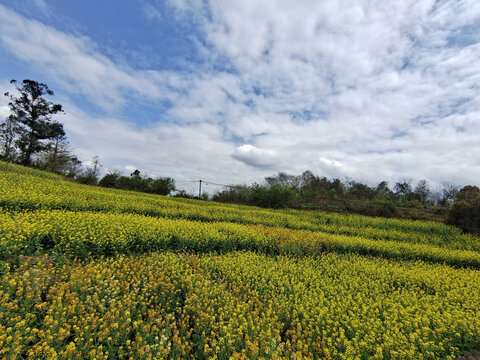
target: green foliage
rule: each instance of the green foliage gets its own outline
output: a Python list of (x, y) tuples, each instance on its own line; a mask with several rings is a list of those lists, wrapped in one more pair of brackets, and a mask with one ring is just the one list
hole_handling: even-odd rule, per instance
[(175, 183), (174, 179), (167, 177), (161, 177), (153, 179), (149, 177), (143, 177), (140, 175), (140, 171), (137, 170), (129, 176), (123, 176), (117, 172), (107, 173), (97, 184), (104, 187), (150, 193), (161, 195), (168, 195), (175, 190)]
[[(167, 195), (171, 193), (171, 192), (175, 190), (175, 183), (174, 179), (167, 177), (160, 177), (162, 178), (157, 178), (151, 181), (148, 188), (147, 192), (160, 195)], [(207, 193), (203, 193), (202, 195), (206, 194)], [(208, 198), (208, 193), (207, 195), (207, 200)]]
[(99, 186), (110, 188), (118, 188), (118, 182), (121, 175), (120, 173), (116, 172), (113, 172), (106, 174), (98, 183)]
[(296, 196), (296, 192), (292, 189), (278, 184), (271, 186), (269, 188), (261, 186), (257, 184), (249, 189), (248, 196), (248, 204), (268, 208), (272, 208), (277, 209), (291, 207), (294, 200)]
[(246, 186), (240, 186), (230, 187), (225, 190), (215, 193), (212, 198), (213, 201), (223, 202), (227, 203), (248, 204), (248, 196), (249, 188)]
[(75, 177), (75, 181), (81, 184), (90, 185), (97, 185), (98, 181), (97, 177), (90, 173), (86, 173), (84, 174), (80, 174)]
[[(251, 186), (241, 185), (230, 187), (213, 195), (213, 200), (221, 202), (254, 205), (264, 207), (283, 208), (284, 206), (271, 206), (267, 189), (276, 186), (289, 189), (296, 195), (290, 206), (302, 209), (312, 209), (345, 213), (356, 213), (369, 216), (376, 216), (445, 221), (446, 208), (450, 206), (450, 198), (456, 190), (454, 185), (445, 182), (438, 191), (431, 191), (430, 186), (426, 180), (420, 180), (413, 189), (411, 180), (403, 180), (396, 183), (394, 187), (395, 192), (389, 188), (388, 182), (382, 181), (377, 186), (373, 186), (353, 180), (343, 182), (339, 179), (329, 179), (315, 175), (310, 171), (306, 171), (300, 175), (296, 176), (281, 172), (277, 175), (265, 177), (265, 186), (255, 184)], [(445, 208), (440, 211), (437, 206), (441, 206)]]
[(448, 222), (463, 229), (463, 231), (473, 233), (480, 234), (480, 189), (476, 186), (465, 186), (456, 194), (454, 206), (451, 208), (448, 219)]
[[(46, 140), (54, 139), (65, 135), (62, 123), (52, 120), (51, 115), (63, 112), (62, 105), (53, 103), (45, 99), (43, 95), (54, 95), (53, 91), (49, 89), (47, 85), (32, 80), (24, 79), (21, 86), (15, 85), (19, 95), (15, 96), (8, 93), (4, 94), (10, 99), (8, 105), (10, 109), (9, 121), (14, 125), (15, 139), (15, 144), (19, 154), (21, 163), (29, 166), (32, 162), (32, 156), (46, 149), (47, 144)], [(16, 84), (16, 79), (10, 82)]]
[(398, 209), (392, 201), (377, 198), (372, 201), (366, 201), (362, 206), (359, 211), (361, 214), (371, 216), (388, 217), (386, 218), (395, 217), (398, 213)]
[[(276, 210), (150, 195), (141, 193), (81, 185), (46, 172), (0, 162), (0, 189), (9, 189), (0, 193), (0, 351), (8, 358), (76, 358), (288, 359), (454, 359), (480, 347), (480, 298), (477, 291), (480, 278), (480, 238), (441, 223), (380, 218), (297, 210)], [(255, 186), (261, 198), (282, 199), (289, 187), (273, 184), (268, 187)], [(477, 204), (480, 200), (480, 189), (468, 186), (458, 194), (456, 202)], [(130, 178), (150, 184), (154, 181), (135, 172)]]

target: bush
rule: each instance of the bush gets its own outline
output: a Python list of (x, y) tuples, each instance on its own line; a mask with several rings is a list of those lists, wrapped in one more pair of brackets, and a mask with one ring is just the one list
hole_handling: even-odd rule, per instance
[(225, 190), (215, 193), (212, 198), (213, 201), (242, 204), (248, 204), (248, 194), (249, 190), (247, 186), (237, 186), (235, 187), (231, 187)]
[(99, 182), (98, 184), (103, 187), (112, 188), (117, 188), (118, 186), (118, 181), (120, 177), (120, 174), (116, 172), (112, 172), (114, 173), (109, 173), (104, 176)]
[(268, 188), (260, 186), (257, 184), (252, 187), (249, 191), (248, 196), (248, 201), (250, 205), (253, 205), (268, 208), (275, 208), (275, 209), (291, 207), (294, 199), (295, 199), (297, 194), (293, 189), (276, 184)]
[(466, 186), (460, 190), (455, 197), (455, 202), (448, 215), (448, 223), (460, 227), (463, 231), (473, 233), (480, 234), (480, 189), (476, 186)]
[(95, 175), (87, 173), (88, 174), (82, 174), (75, 177), (75, 181), (82, 184), (91, 185), (97, 185), (98, 181), (97, 177)]
[(175, 181), (171, 178), (165, 177), (163, 178), (158, 178), (153, 180), (149, 185), (148, 192), (151, 193), (162, 195), (167, 195), (171, 193), (171, 192), (175, 190)]
[(364, 215), (370, 216), (389, 217), (394, 217), (398, 215), (398, 209), (392, 201), (379, 199), (374, 199), (376, 200), (365, 202), (361, 207), (358, 212)]

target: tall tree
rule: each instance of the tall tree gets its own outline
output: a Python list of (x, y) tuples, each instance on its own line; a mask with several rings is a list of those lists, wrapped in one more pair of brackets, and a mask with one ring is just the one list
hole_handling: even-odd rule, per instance
[(15, 96), (7, 92), (5, 94), (10, 100), (8, 104), (11, 113), (9, 119), (18, 126), (18, 138), (14, 141), (20, 152), (20, 162), (25, 165), (31, 165), (33, 155), (45, 149), (47, 145), (46, 140), (54, 139), (65, 134), (62, 123), (52, 120), (52, 115), (63, 111), (62, 105), (53, 103), (44, 98), (44, 95), (54, 96), (53, 91), (49, 89), (47, 85), (32, 80), (24, 79), (22, 85), (18, 85), (16, 80), (11, 80), (19, 94)]

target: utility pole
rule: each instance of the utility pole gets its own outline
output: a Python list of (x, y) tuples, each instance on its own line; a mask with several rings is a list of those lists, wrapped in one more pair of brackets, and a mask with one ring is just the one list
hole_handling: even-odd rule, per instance
[(201, 198), (201, 194), (202, 180), (199, 180), (199, 200)]

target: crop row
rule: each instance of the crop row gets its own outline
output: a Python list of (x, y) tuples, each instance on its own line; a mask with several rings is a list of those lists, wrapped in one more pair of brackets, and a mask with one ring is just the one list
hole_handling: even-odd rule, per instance
[(270, 257), (248, 253), (198, 256), (197, 255), (153, 254), (93, 260), (87, 264), (68, 264), (58, 267), (45, 258), (36, 259), (22, 258), (23, 263), (0, 278), (0, 357), (10, 359), (26, 357), (72, 359), (96, 358), (115, 359), (129, 358), (226, 359), (290, 359), (294, 358), (357, 359), (453, 359), (480, 346), (480, 319), (479, 272), (421, 263), (398, 264), (347, 255), (327, 254), (318, 259), (299, 259), (286, 256)]
[(461, 267), (466, 266), (480, 268), (480, 253), (475, 251), (448, 249), (431, 245), (375, 240), (349, 236), (327, 234), (309, 231), (222, 222), (210, 223), (180, 219), (155, 218), (141, 215), (85, 212), (76, 213), (67, 211), (54, 210), (48, 211), (13, 213), (0, 213), (0, 260), (19, 255), (33, 254), (37, 251), (53, 251), (73, 257), (85, 258), (92, 256), (138, 253), (162, 250), (177, 250), (189, 252), (228, 252), (238, 250), (249, 250), (273, 254), (317, 255), (323, 252), (351, 252), (394, 259), (412, 260), (419, 259), (432, 262), (439, 262)]
[(458, 229), (437, 223), (414, 221), (372, 218), (367, 217), (292, 210), (284, 211), (264, 210), (241, 206), (227, 205), (158, 196), (86, 186), (67, 182), (59, 178), (48, 178), (6, 171), (1, 171), (0, 176), (0, 188), (9, 190), (0, 194), (0, 207), (10, 211), (49, 209), (64, 209), (74, 211), (100, 211), (134, 213), (155, 217), (178, 218), (208, 222), (217, 222), (221, 221), (289, 228), (290, 229), (316, 231), (337, 235), (356, 236), (376, 240), (387, 240), (420, 244), (429, 244), (454, 249), (480, 251), (480, 239), (474, 236), (461, 234)]

